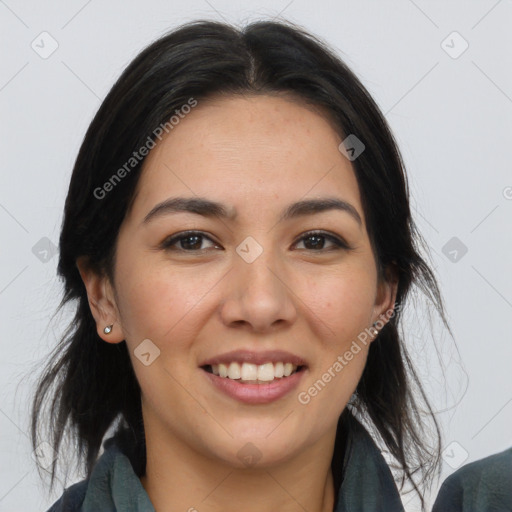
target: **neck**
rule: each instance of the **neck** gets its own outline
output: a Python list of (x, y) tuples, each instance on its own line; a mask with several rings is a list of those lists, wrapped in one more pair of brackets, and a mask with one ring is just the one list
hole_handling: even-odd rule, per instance
[(171, 435), (166, 430), (152, 427), (146, 424), (146, 451), (147, 455), (146, 472), (140, 479), (156, 511), (167, 512), (178, 510), (190, 512), (221, 512), (237, 511), (243, 508), (244, 512), (259, 512), (263, 510), (270, 512), (332, 512), (334, 508), (334, 486), (331, 468), (331, 462), (334, 445), (335, 429), (318, 442), (289, 460), (262, 468), (249, 467), (236, 468), (216, 459), (206, 457)]

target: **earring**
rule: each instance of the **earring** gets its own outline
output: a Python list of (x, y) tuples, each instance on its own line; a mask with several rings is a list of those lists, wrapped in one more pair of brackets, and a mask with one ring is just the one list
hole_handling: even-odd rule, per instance
[(110, 334), (112, 330), (113, 324), (109, 325), (108, 325), (104, 328), (103, 332), (106, 334)]
[(378, 322), (374, 322), (372, 325), (371, 329), (373, 329), (372, 334), (373, 336), (377, 336), (379, 332), (379, 330), (375, 327), (377, 323)]

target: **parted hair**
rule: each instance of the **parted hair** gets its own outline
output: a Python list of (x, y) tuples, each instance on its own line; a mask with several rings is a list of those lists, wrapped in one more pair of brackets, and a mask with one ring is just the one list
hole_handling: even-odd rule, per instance
[[(85, 288), (76, 265), (78, 257), (85, 257), (95, 271), (112, 278), (117, 235), (133, 200), (144, 159), (132, 166), (103, 198), (96, 192), (149, 140), (156, 140), (156, 128), (163, 125), (185, 104), (222, 95), (286, 94), (326, 112), (342, 138), (354, 133), (366, 147), (352, 164), (360, 191), (369, 236), (380, 278), (386, 278), (388, 269), (394, 268), (398, 281), (395, 312), (370, 345), (366, 365), (352, 400), (340, 418), (349, 431), (351, 414), (364, 418), (374, 437), (391, 456), (399, 470), (401, 486), (409, 482), (423, 500), (419, 487), (427, 485), (438, 470), (441, 450), (439, 428), (407, 351), (407, 342), (399, 332), (402, 311), (413, 285), (423, 292), (448, 327), (435, 275), (420, 252), (426, 245), (411, 216), (407, 180), (400, 152), (385, 118), (359, 79), (324, 42), (289, 22), (259, 21), (240, 28), (213, 21), (195, 21), (178, 27), (150, 44), (126, 67), (105, 98), (87, 130), (74, 165), (64, 209), (60, 239), (58, 273), (65, 288), (60, 306), (73, 307), (75, 317), (50, 355), (37, 384), (32, 403), (31, 436), (35, 448), (43, 437), (59, 452), (64, 438), (70, 439), (82, 468), (89, 476), (108, 428), (117, 425), (128, 433), (136, 474), (144, 475), (146, 462), (145, 441), (139, 385), (133, 370), (125, 341), (118, 344), (104, 343), (98, 335)], [(59, 456), (50, 468), (53, 488)]]

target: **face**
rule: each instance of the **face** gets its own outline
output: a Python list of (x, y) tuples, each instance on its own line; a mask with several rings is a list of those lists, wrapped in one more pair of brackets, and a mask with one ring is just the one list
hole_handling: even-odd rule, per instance
[[(353, 348), (358, 336), (393, 305), (395, 288), (388, 283), (378, 283), (376, 265), (369, 241), (358, 186), (351, 163), (337, 148), (342, 140), (325, 117), (297, 102), (279, 97), (261, 96), (224, 98), (200, 103), (147, 156), (133, 205), (125, 219), (118, 238), (113, 282), (98, 287), (106, 291), (95, 314), (100, 335), (108, 342), (126, 341), (141, 390), (146, 431), (157, 433), (176, 445), (192, 447), (197, 454), (241, 467), (244, 450), (257, 451), (260, 464), (270, 465), (305, 452), (320, 443), (332, 442), (337, 420), (357, 385), (364, 367), (369, 344), (358, 343), (359, 351)], [(225, 215), (196, 202), (195, 211), (187, 210), (187, 201), (170, 203), (175, 198), (208, 200), (220, 204)], [(287, 377), (282, 375), (281, 362), (299, 370)], [(103, 326), (114, 322), (113, 334), (103, 335)], [(318, 201), (302, 207), (289, 208), (297, 202)], [(238, 366), (246, 383), (236, 380)], [(333, 200), (330, 208), (318, 200)], [(228, 377), (214, 374), (228, 371)]]

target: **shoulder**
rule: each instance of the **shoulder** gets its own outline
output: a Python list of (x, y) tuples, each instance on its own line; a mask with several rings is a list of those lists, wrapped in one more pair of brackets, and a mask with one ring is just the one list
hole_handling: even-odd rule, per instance
[(512, 511), (512, 447), (504, 451), (465, 465), (447, 478), (442, 484), (432, 512), (454, 512), (459, 511), (468, 512), (472, 511), (501, 512)]
[(88, 480), (83, 480), (65, 489), (62, 495), (51, 507), (47, 512), (72, 512), (79, 511), (83, 503), (86, 493), (88, 484)]
[(123, 450), (125, 443), (123, 441), (126, 436), (124, 431), (120, 430), (114, 436), (105, 440), (103, 444), (103, 452), (96, 461), (88, 478), (66, 488), (61, 496), (47, 512), (77, 512), (94, 508), (98, 506), (103, 510), (115, 510), (112, 483), (118, 480), (132, 480), (137, 477), (133, 474), (133, 469), (127, 453)]
[(360, 512), (370, 511), (375, 512), (403, 512), (403, 508), (398, 490), (391, 471), (375, 441), (362, 424), (352, 417), (350, 421), (350, 433), (348, 437), (343, 464), (343, 478), (339, 491), (339, 497), (335, 512), (344, 512), (356, 510)]

